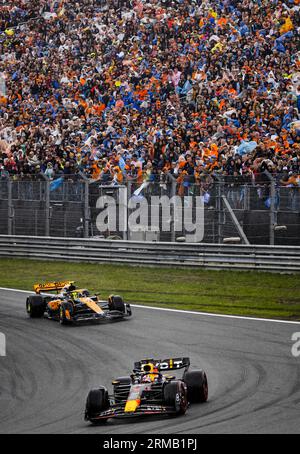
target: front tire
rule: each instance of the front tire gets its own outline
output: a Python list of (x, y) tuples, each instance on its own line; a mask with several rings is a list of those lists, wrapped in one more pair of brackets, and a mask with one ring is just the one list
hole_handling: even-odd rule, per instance
[(95, 423), (99, 424), (100, 423), (106, 423), (108, 419), (99, 420), (95, 419), (100, 413), (109, 409), (110, 405), (107, 388), (101, 386), (97, 389), (94, 389), (90, 391), (87, 397), (85, 413), (85, 419), (90, 421), (95, 424)]
[(111, 295), (110, 297), (109, 295), (108, 301), (109, 309), (112, 311), (118, 311), (124, 313), (125, 313), (125, 305), (122, 297), (118, 295)]
[(28, 314), (31, 318), (40, 318), (43, 316), (46, 309), (46, 305), (44, 301), (43, 297), (42, 297), (38, 295), (34, 295), (27, 298), (26, 303), (26, 310)]
[(164, 388), (164, 400), (166, 405), (174, 408), (175, 412), (175, 415), (183, 415), (186, 413), (188, 404), (187, 398), (187, 394), (185, 386), (183, 382), (177, 381), (172, 381), (174, 382), (167, 383)]
[(184, 377), (184, 381), (187, 386), (187, 391), (188, 401), (191, 403), (202, 403), (207, 401), (208, 397), (208, 385), (206, 373), (203, 371), (191, 371), (185, 373)]

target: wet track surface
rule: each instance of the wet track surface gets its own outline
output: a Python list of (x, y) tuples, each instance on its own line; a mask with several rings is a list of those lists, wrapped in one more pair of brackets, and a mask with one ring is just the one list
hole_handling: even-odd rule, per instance
[[(29, 319), (25, 312), (26, 294), (1, 290), (0, 309), (0, 331), (6, 335), (7, 347), (7, 357), (0, 357), (0, 433), (134, 433), (154, 434), (219, 433), (300, 433), (300, 357), (294, 358), (291, 353), (292, 342), (291, 337), (294, 332), (300, 332), (300, 324), (285, 324), (262, 321), (215, 317), (159, 311), (135, 307), (132, 319), (120, 322), (69, 327), (64, 327), (55, 322), (44, 319)], [(133, 361), (149, 356), (161, 358), (175, 356), (190, 356), (192, 368), (203, 368), (207, 371), (209, 386), (209, 399), (207, 403), (190, 407), (186, 415), (178, 418), (143, 419), (126, 421), (112, 420), (103, 426), (93, 426), (83, 421), (83, 414), (86, 396), (90, 388), (105, 384), (111, 391), (111, 380), (116, 376), (128, 374), (133, 366)]]

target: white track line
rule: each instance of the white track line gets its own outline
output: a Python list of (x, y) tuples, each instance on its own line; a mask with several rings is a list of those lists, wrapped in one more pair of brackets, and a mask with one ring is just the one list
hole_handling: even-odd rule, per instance
[(181, 313), (186, 314), (199, 315), (212, 317), (216, 317), (236, 319), (240, 319), (250, 321), (250, 320), (259, 321), (264, 321), (277, 323), (294, 324), (300, 325), (300, 321), (293, 321), (272, 319), (252, 317), (233, 315), (221, 314), (205, 312), (183, 310), (166, 308), (154, 307), (141, 305), (137, 305), (131, 304), (132, 307), (143, 308), (153, 310), (173, 312)]
[[(143, 309), (162, 311), (173, 312), (177, 313), (197, 315), (213, 317), (227, 318), (234, 319), (238, 319), (250, 321), (263, 321), (276, 323), (293, 324), (300, 325), (300, 321), (293, 321), (262, 318), (251, 317), (241, 316), (234, 315), (220, 314), (205, 312), (192, 311), (175, 309), (155, 307), (143, 305), (139, 305), (131, 304), (132, 307)], [(0, 290), (17, 292), (29, 294), (27, 293), (33, 293), (35, 292), (9, 288), (4, 288), (0, 287)]]

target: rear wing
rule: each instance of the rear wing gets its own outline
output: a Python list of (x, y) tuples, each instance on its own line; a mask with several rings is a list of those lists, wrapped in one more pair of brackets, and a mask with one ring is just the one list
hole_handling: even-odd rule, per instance
[(140, 371), (142, 370), (142, 366), (149, 363), (153, 363), (159, 370), (166, 371), (181, 369), (185, 368), (186, 370), (189, 368), (190, 364), (190, 359), (187, 357), (180, 357), (178, 358), (171, 358), (162, 360), (148, 359), (143, 359), (139, 361), (134, 363), (134, 370), (136, 371)]
[(62, 290), (64, 287), (69, 285), (74, 284), (74, 281), (67, 281), (63, 282), (58, 282), (42, 283), (36, 284), (33, 286), (35, 293), (40, 294), (41, 292), (56, 291)]

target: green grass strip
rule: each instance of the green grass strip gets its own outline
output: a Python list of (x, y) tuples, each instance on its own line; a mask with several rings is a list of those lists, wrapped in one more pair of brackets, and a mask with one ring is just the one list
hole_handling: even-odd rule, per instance
[(89, 289), (93, 292), (99, 292), (101, 297), (105, 298), (112, 293), (122, 295), (127, 302), (162, 307), (225, 314), (296, 320), (300, 320), (300, 282), (299, 275), (293, 275), (248, 271), (218, 271), (195, 269), (148, 267), (138, 267), (118, 265), (40, 261), (21, 259), (0, 259), (0, 287), (5, 287), (28, 290), (32, 290), (34, 283), (47, 281), (74, 280), (78, 286)]

